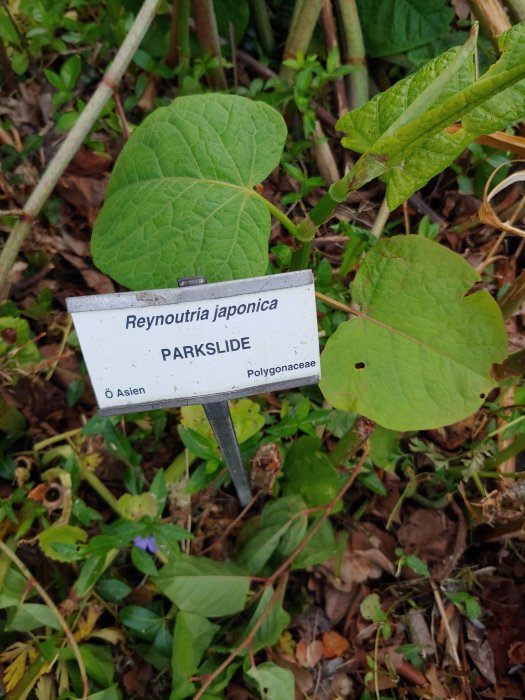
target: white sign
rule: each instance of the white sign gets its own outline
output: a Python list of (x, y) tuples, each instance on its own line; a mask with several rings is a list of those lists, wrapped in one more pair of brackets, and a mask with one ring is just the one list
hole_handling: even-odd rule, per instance
[(101, 413), (109, 414), (196, 403), (205, 403), (318, 382), (320, 375), (318, 335), (312, 272), (308, 270), (246, 280), (172, 289), (71, 298), (67, 299)]

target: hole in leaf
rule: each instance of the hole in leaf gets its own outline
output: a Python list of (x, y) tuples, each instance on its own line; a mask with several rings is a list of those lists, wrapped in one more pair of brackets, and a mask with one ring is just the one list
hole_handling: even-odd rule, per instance
[(486, 394), (484, 393), (480, 393), (479, 397), (482, 399), (484, 399), (486, 396)]
[(366, 367), (366, 363), (364, 362), (357, 362), (356, 364), (355, 362), (354, 368), (360, 370), (358, 369), (363, 369)]

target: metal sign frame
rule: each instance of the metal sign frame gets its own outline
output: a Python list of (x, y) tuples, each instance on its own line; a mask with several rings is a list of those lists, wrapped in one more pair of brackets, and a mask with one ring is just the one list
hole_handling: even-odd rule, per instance
[[(304, 270), (262, 277), (216, 283), (187, 286), (177, 288), (73, 297), (66, 299), (68, 311), (73, 314), (91, 311), (143, 308), (200, 301), (211, 301), (243, 295), (303, 286), (314, 285), (312, 270)], [(271, 382), (227, 392), (187, 397), (177, 397), (141, 403), (115, 405), (107, 408), (99, 408), (99, 414), (104, 416), (197, 404), (207, 404), (300, 386), (318, 383), (320, 376), (320, 368), (318, 363), (315, 373), (305, 377)]]

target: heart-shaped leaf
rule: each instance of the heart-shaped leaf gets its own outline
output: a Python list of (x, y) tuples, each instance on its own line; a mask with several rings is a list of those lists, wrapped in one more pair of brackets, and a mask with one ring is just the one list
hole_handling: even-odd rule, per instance
[(159, 109), (147, 118), (135, 132), (121, 153), (109, 183), (105, 203), (95, 225), (92, 246), (94, 262), (107, 274), (132, 289), (175, 287), (180, 276), (205, 275), (210, 282), (263, 275), (267, 266), (267, 245), (270, 228), (270, 216), (266, 202), (254, 189), (278, 165), (287, 133), (286, 125), (278, 112), (266, 104), (231, 95), (210, 94), (177, 98), (169, 107)]
[(359, 316), (343, 323), (329, 340), (322, 355), (322, 391), (328, 401), (337, 408), (356, 411), (392, 430), (430, 429), (460, 420), (476, 411), (494, 384), (490, 374), (491, 364), (504, 360), (507, 346), (505, 328), (499, 308), (486, 290), (468, 293), (479, 278), (473, 268), (459, 256), (440, 245), (416, 236), (397, 236), (378, 242), (366, 257), (353, 283), (353, 302), (360, 309)]

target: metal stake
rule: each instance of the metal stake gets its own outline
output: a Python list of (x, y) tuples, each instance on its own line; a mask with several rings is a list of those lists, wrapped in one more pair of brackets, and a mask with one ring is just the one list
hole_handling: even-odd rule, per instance
[[(238, 442), (233, 423), (228, 403), (227, 401), (219, 401), (202, 405), (218, 443), (230, 474), (241, 505), (245, 506), (250, 502), (252, 495), (240, 453)], [(178, 279), (179, 287), (199, 285), (208, 283), (205, 277), (189, 277)]]

